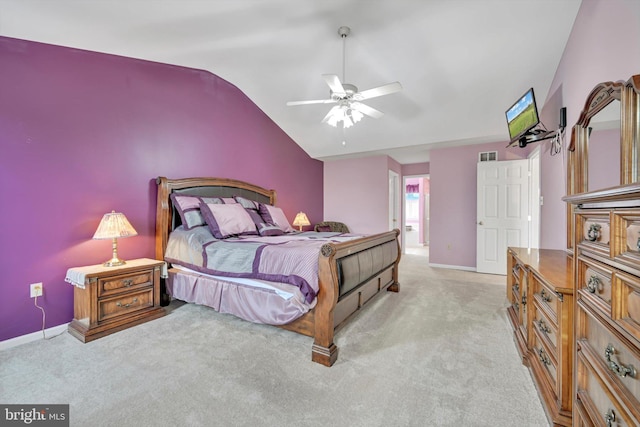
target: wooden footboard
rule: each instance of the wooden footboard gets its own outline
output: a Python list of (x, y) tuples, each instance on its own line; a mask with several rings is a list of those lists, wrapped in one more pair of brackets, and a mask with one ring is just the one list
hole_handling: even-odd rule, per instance
[(319, 288), (317, 306), (298, 320), (280, 327), (313, 337), (312, 360), (326, 366), (332, 366), (337, 359), (338, 349), (334, 342), (334, 334), (347, 320), (375, 297), (385, 290), (399, 292), (398, 273), (398, 266), (400, 259), (400, 250), (398, 240), (399, 230), (392, 231), (355, 240), (339, 243), (330, 243), (323, 245), (319, 260)]

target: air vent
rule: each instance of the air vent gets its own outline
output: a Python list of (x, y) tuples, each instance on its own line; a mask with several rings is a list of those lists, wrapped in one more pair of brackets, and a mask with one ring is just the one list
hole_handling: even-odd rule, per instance
[(487, 152), (480, 152), (479, 155), (479, 162), (493, 161), (497, 161), (497, 151), (489, 151)]

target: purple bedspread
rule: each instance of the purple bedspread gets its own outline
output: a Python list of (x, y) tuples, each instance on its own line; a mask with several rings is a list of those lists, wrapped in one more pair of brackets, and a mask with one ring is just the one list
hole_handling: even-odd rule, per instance
[(184, 265), (202, 272), (218, 276), (250, 278), (291, 284), (299, 288), (308, 304), (315, 299), (319, 288), (318, 281), (318, 260), (321, 246), (328, 242), (337, 242), (354, 239), (362, 236), (350, 234), (305, 232), (304, 233), (265, 237), (244, 237), (221, 240), (213, 239), (204, 239), (202, 246), (202, 265), (196, 265), (168, 257), (167, 261), (176, 264)]

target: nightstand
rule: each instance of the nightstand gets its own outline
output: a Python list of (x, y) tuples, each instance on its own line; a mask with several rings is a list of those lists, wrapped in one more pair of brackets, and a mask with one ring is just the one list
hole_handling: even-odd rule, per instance
[(69, 333), (83, 342), (88, 342), (141, 323), (161, 317), (166, 313), (160, 305), (160, 277), (166, 267), (163, 261), (144, 258), (127, 261), (123, 266), (107, 267), (100, 265), (69, 268), (65, 281), (74, 285), (74, 318), (68, 328)]

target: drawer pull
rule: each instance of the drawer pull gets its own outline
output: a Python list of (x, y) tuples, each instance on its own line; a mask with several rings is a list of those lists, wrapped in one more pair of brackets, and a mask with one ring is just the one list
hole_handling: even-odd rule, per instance
[(117, 302), (116, 305), (116, 306), (124, 308), (126, 308), (130, 307), (130, 306), (138, 301), (138, 298), (136, 297), (129, 303), (123, 305), (121, 302)]
[(537, 322), (538, 329), (542, 332), (546, 334), (549, 334), (551, 331), (544, 321), (543, 319), (539, 319)]
[(551, 303), (551, 298), (546, 292), (543, 288), (540, 292), (540, 295), (543, 300), (549, 303), (550, 301)]
[(606, 347), (605, 354), (605, 358), (608, 363), (609, 369), (620, 377), (624, 377), (629, 376), (635, 379), (636, 375), (636, 369), (631, 365), (625, 366), (616, 362), (613, 358), (613, 355), (617, 352), (611, 343)]
[(593, 242), (597, 241), (600, 237), (600, 231), (601, 227), (600, 224), (591, 224), (588, 231), (587, 236), (589, 241)]
[(538, 357), (539, 359), (544, 365), (549, 366), (551, 363), (549, 358), (542, 348), (541, 348), (537, 350)]
[(133, 280), (131, 279), (127, 279), (123, 280), (123, 283), (124, 287), (129, 287), (133, 285)]
[(599, 277), (595, 275), (591, 275), (586, 285), (587, 290), (591, 293), (596, 293), (601, 283)]
[(613, 425), (616, 421), (616, 417), (615, 413), (613, 409), (609, 409), (604, 415), (604, 419), (607, 427), (612, 427)]

